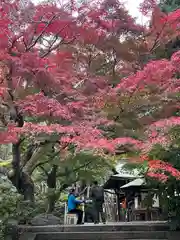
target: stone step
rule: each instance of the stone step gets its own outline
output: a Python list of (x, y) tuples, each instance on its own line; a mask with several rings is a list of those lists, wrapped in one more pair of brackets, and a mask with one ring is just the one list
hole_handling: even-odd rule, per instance
[(142, 223), (134, 222), (131, 222), (127, 223), (109, 223), (105, 225), (101, 224), (93, 225), (95, 224), (75, 225), (61, 225), (55, 226), (57, 225), (45, 226), (21, 226), (17, 227), (23, 232), (25, 231), (28, 232), (34, 233), (41, 232), (102, 232), (100, 231), (105, 232), (124, 231), (168, 231), (169, 227), (167, 223), (158, 223), (146, 222)]
[(109, 232), (105, 232), (99, 231), (101, 232), (42, 232), (37, 233), (36, 236), (35, 240), (122, 240), (138, 240), (140, 239), (147, 240), (151, 239), (156, 240), (167, 240), (168, 238), (168, 232), (166, 231), (151, 231), (147, 232), (143, 231), (131, 231)]

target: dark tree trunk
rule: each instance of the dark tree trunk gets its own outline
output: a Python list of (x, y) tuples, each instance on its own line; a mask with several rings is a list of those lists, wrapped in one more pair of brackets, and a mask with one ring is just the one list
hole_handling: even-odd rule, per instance
[(18, 192), (24, 196), (24, 200), (27, 201), (31, 201), (29, 202), (34, 203), (34, 184), (30, 176), (21, 169), (20, 164), (20, 140), (18, 143), (14, 144), (13, 143), (12, 150), (13, 154), (12, 169), (12, 174), (10, 171), (10, 174), (8, 176), (12, 183), (16, 188)]
[(52, 213), (54, 211), (56, 200), (56, 196), (55, 192), (56, 188), (56, 178), (58, 166), (56, 165), (54, 165), (51, 170), (49, 174), (48, 175), (47, 181), (47, 185), (50, 191), (51, 191), (48, 197), (48, 207), (47, 211), (48, 213)]
[(20, 187), (24, 197), (25, 202), (26, 201), (31, 201), (29, 202), (34, 203), (34, 184), (30, 176), (27, 174), (23, 172), (20, 175)]
[[(12, 149), (13, 156), (12, 165), (12, 169), (13, 170), (8, 173), (8, 177), (16, 188), (19, 193), (23, 195), (24, 195), (24, 200), (28, 200), (32, 202), (34, 202), (34, 185), (30, 177), (30, 176), (22, 171), (21, 166), (21, 156), (20, 149), (21, 139), (19, 139), (19, 141), (15, 144), (13, 144)], [(15, 121), (13, 122), (17, 124), (17, 127), (22, 128), (24, 124), (24, 120), (22, 115), (20, 114), (18, 110), (18, 106), (14, 104), (11, 105), (9, 105), (9, 108), (10, 120)], [(12, 82), (13, 84), (12, 77), (12, 65), (9, 65), (9, 70), (6, 75), (7, 84), (9, 89), (8, 92), (10, 98), (12, 102), (13, 103), (15, 99), (14, 98), (12, 90)]]
[[(12, 174), (9, 174), (9, 178), (14, 186), (15, 186), (18, 192), (24, 196), (24, 200), (27, 201), (31, 201), (29, 202), (34, 203), (34, 186), (33, 182), (31, 178), (27, 173), (23, 172), (23, 170), (21, 167), (21, 155), (20, 150), (21, 138), (17, 143), (12, 145), (12, 152), (13, 156), (12, 167)], [(16, 106), (14, 109), (15, 114), (12, 119), (14, 118), (14, 120), (20, 128), (23, 127), (24, 123), (23, 118), (18, 112), (18, 110)]]

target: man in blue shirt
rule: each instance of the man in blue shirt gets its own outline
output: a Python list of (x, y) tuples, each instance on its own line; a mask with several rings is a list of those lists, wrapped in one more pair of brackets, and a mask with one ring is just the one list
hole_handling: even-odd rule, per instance
[(69, 196), (68, 197), (68, 212), (73, 214), (77, 214), (78, 217), (77, 224), (82, 224), (83, 212), (82, 210), (78, 209), (77, 208), (78, 205), (83, 203), (83, 201), (81, 200), (77, 200), (75, 194), (75, 189), (72, 189), (70, 192)]

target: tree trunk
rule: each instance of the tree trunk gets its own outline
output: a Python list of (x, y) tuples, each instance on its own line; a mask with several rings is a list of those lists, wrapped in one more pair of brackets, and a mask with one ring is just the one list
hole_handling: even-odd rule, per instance
[(49, 174), (48, 173), (47, 184), (49, 190), (48, 201), (48, 206), (47, 213), (52, 213), (54, 211), (56, 200), (56, 192), (55, 194), (56, 186), (56, 179), (57, 175), (56, 177), (58, 166), (56, 165), (54, 165), (51, 170)]
[(12, 150), (13, 154), (12, 169), (13, 170), (8, 173), (8, 176), (13, 185), (15, 186), (18, 192), (19, 193), (23, 195), (25, 201), (29, 201), (32, 203), (34, 203), (34, 184), (30, 176), (21, 169), (20, 164), (20, 140), (18, 143), (14, 144), (13, 143)]
[[(20, 194), (24, 195), (24, 200), (29, 200), (30, 202), (34, 202), (34, 185), (32, 180), (28, 174), (24, 172), (21, 168), (21, 159), (20, 146), (22, 141), (20, 138), (17, 143), (12, 145), (12, 152), (13, 156), (12, 165), (12, 170), (8, 173), (8, 177), (17, 190)], [(24, 124), (24, 120), (22, 115), (21, 114), (18, 110), (18, 105), (17, 107), (14, 103), (14, 98), (12, 88), (13, 84), (12, 77), (12, 65), (9, 65), (9, 70), (6, 74), (6, 80), (8, 87), (9, 91), (8, 89), (9, 98), (11, 101), (9, 103), (9, 110), (10, 120), (14, 122), (17, 126), (18, 128), (22, 128)]]

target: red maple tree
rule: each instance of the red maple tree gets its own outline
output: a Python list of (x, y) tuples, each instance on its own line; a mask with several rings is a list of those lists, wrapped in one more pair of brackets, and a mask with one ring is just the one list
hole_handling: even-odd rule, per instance
[[(156, 51), (159, 47), (166, 46), (170, 41), (174, 41), (179, 34), (179, 25), (180, 15), (178, 10), (168, 14), (162, 13), (158, 7), (155, 1), (145, 1), (142, 5), (142, 11), (145, 15), (150, 12), (152, 16), (149, 27), (145, 30), (145, 34), (142, 40), (146, 42), (147, 52), (149, 58), (148, 63), (140, 66), (136, 70), (134, 74), (131, 74), (120, 80), (118, 85), (112, 91), (108, 100), (110, 99), (108, 111), (110, 112), (110, 116), (120, 125), (120, 133), (126, 135), (139, 137), (139, 147), (140, 151), (143, 155), (148, 153), (152, 149), (154, 145), (159, 144), (167, 148), (172, 144), (171, 138), (169, 132), (172, 127), (179, 125), (179, 117), (174, 116), (179, 110), (179, 86), (180, 88), (179, 71), (180, 55), (179, 50), (173, 53), (170, 59), (161, 58), (154, 60)], [(149, 164), (149, 176), (158, 178), (163, 181), (167, 179), (167, 175), (160, 171), (161, 168), (179, 179), (179, 171), (164, 163), (159, 164), (160, 160), (154, 161), (148, 160)]]
[[(103, 109), (102, 98), (111, 88), (107, 78), (95, 74), (82, 66), (82, 61), (77, 61), (77, 54), (81, 46), (94, 46), (100, 54), (104, 50), (100, 48), (115, 32), (120, 35), (125, 32), (143, 31), (116, 1), (106, 1), (98, 2), (99, 10), (93, 10), (93, 3), (77, 7), (71, 3), (60, 7), (55, 4), (40, 4), (35, 6), (29, 1), (25, 4), (21, 1), (13, 1), (3, 0), (0, 5), (0, 70), (1, 121), (0, 144), (12, 143), (12, 150), (13, 154), (12, 169), (8, 175), (14, 185), (20, 193), (24, 195), (25, 199), (33, 201), (34, 195), (34, 187), (31, 175), (40, 152), (46, 152), (49, 146), (56, 152), (67, 150), (73, 145), (77, 151), (84, 150), (91, 150), (97, 153), (107, 150), (113, 153), (117, 146), (131, 144), (139, 146), (139, 141), (128, 138), (107, 139), (100, 127), (112, 124), (107, 118)], [(28, 145), (27, 150), (23, 156), (21, 152), (22, 143), (28, 139)], [(116, 16), (123, 16), (123, 21)], [(110, 5), (114, 11), (109, 11)], [(113, 48), (109, 47), (109, 52)]]

